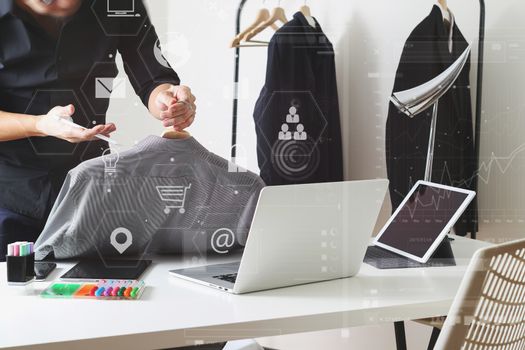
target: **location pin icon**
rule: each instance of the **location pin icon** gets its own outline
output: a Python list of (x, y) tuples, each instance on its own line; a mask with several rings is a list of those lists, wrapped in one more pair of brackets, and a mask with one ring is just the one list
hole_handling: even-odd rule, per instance
[[(118, 227), (120, 228), (117, 228), (111, 233), (110, 240), (111, 245), (121, 254), (123, 254), (132, 244), (132, 236), (131, 232), (127, 229), (122, 227)], [(126, 236), (126, 240), (122, 243), (117, 242), (117, 237), (120, 233)]]

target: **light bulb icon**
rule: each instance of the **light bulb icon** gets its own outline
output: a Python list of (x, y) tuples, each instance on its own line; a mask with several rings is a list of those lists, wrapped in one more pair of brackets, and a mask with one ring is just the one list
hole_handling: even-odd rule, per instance
[(112, 152), (110, 148), (108, 148), (103, 152), (102, 157), (102, 159), (104, 163), (104, 172), (110, 175), (117, 172), (116, 171), (117, 164), (119, 160), (119, 155), (118, 151), (116, 151)]

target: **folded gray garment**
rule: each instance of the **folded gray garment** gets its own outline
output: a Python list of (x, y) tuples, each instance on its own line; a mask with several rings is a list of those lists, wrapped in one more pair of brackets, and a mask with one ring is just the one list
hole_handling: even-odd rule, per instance
[[(235, 168), (226, 160), (210, 152), (193, 138), (181, 139), (167, 139), (155, 136), (148, 136), (131, 149), (120, 153), (110, 153), (82, 163), (69, 172), (42, 233), (35, 244), (36, 259), (42, 259), (52, 252), (57, 259), (97, 256), (141, 255), (148, 253), (165, 253), (190, 254), (198, 259), (211, 250), (223, 254), (244, 246), (260, 191), (265, 185), (256, 174)], [(126, 241), (131, 244), (127, 247), (122, 243)]]

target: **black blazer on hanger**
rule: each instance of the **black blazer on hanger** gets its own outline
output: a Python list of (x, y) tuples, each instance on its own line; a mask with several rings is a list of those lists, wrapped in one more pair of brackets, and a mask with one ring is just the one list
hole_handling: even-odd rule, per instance
[[(432, 180), (434, 182), (470, 189), (473, 184), (475, 157), (474, 151), (471, 97), (469, 73), (470, 73), (470, 60), (469, 60), (454, 85), (439, 101)], [(454, 62), (469, 45), (457, 26), (453, 25), (451, 36), (443, 17), (439, 6), (434, 6), (430, 14), (413, 30), (405, 44), (397, 72), (393, 91), (398, 92), (423, 84), (440, 74)], [(394, 211), (415, 182), (424, 178), (426, 160), (432, 111), (431, 107), (412, 119), (402, 113), (391, 103), (389, 109), (386, 130), (386, 157), (391, 199)], [(471, 229), (467, 224), (472, 221), (474, 203), (471, 207), (455, 226), (456, 233), (463, 235)], [(449, 51), (450, 38), (452, 42), (452, 52)]]
[[(269, 43), (266, 81), (255, 107), (254, 116), (257, 136), (258, 160), (261, 176), (267, 185), (272, 185), (339, 181), (343, 180), (343, 166), (339, 109), (333, 46), (323, 32), (317, 20), (315, 28), (309, 25), (303, 14), (299, 12), (294, 15), (293, 19), (278, 30)], [(295, 115), (290, 114), (291, 107)]]

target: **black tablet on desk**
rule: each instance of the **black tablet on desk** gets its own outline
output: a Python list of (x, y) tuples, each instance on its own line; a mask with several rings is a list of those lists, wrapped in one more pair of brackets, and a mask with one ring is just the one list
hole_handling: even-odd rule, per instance
[(152, 262), (151, 260), (135, 260), (113, 259), (102, 260), (98, 259), (91, 260), (83, 260), (78, 263), (63, 275), (62, 274), (61, 279), (72, 280), (88, 280), (111, 279), (122, 279), (131, 280), (138, 279)]

